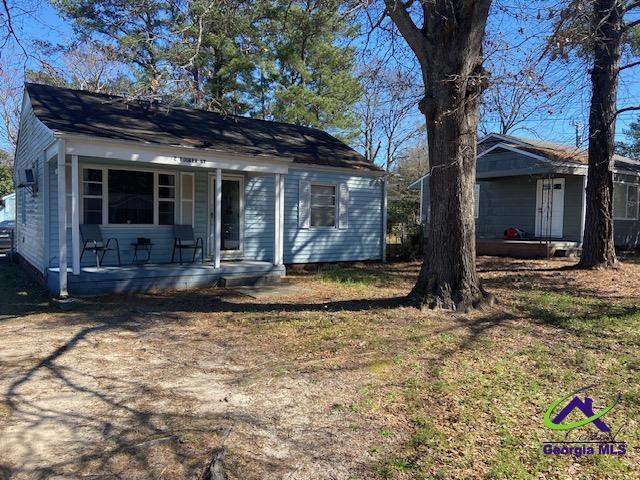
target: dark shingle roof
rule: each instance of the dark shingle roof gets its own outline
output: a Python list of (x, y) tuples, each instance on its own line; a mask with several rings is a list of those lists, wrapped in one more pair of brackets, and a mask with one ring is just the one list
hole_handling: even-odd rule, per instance
[(139, 100), (128, 100), (122, 97), (31, 83), (25, 85), (35, 114), (48, 128), (59, 132), (88, 135), (111, 139), (144, 142), (161, 145), (183, 146), (208, 150), (219, 150), (248, 155), (266, 154), (293, 158), (294, 163), (309, 164), (374, 171), (380, 171), (380, 168), (366, 161), (364, 157), (350, 147), (324, 131), (291, 124), (272, 122), (187, 108), (170, 107)]

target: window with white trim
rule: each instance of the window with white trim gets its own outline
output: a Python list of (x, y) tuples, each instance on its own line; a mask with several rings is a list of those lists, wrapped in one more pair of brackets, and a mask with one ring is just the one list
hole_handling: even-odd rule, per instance
[(88, 224), (103, 224), (103, 171), (100, 169), (83, 169), (82, 176), (83, 218), (81, 223)]
[(629, 184), (616, 182), (614, 185), (613, 201), (614, 205), (613, 209), (614, 213), (614, 219), (621, 220), (636, 220), (638, 216), (639, 197), (638, 190), (638, 185), (634, 184)]
[(172, 225), (177, 223), (179, 214), (178, 172), (162, 172), (146, 170), (126, 170), (89, 166), (82, 168), (80, 180), (81, 223), (109, 225)]
[(181, 173), (181, 224), (193, 225), (194, 221), (194, 197), (195, 193), (194, 180), (194, 173)]
[(323, 184), (311, 184), (311, 204), (310, 227), (336, 227), (336, 186)]
[(158, 173), (158, 223), (161, 225), (173, 225), (175, 221), (176, 182), (176, 175), (174, 174)]

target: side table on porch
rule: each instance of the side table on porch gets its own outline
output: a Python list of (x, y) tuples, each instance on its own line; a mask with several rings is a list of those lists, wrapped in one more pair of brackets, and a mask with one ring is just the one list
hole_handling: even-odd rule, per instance
[(146, 259), (141, 263), (149, 263), (152, 250), (153, 244), (150, 239), (144, 238), (138, 238), (135, 242), (131, 243), (131, 246), (134, 247), (134, 255), (131, 264), (135, 264), (138, 257), (138, 251), (145, 251), (147, 255), (146, 254)]

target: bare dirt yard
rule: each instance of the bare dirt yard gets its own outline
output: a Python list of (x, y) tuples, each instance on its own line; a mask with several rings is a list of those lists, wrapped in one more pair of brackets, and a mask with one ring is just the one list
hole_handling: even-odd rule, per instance
[[(287, 280), (304, 290), (293, 295), (257, 299), (218, 289), (82, 299), (63, 309), (13, 265), (0, 265), (0, 479), (80, 478), (197, 479), (218, 447), (227, 447), (226, 472), (230, 479), (485, 479), (545, 479), (640, 478), (640, 327), (640, 265), (628, 257), (620, 270), (611, 272), (579, 272), (569, 269), (572, 260), (520, 261), (486, 257), (478, 260), (485, 287), (500, 301), (490, 309), (465, 315), (421, 310), (407, 305), (404, 298), (416, 277), (419, 264), (361, 265), (291, 275)], [(543, 415), (553, 401), (582, 387), (598, 384), (594, 410), (619, 392), (621, 401), (603, 419), (618, 433), (617, 442), (626, 442), (626, 455), (543, 455), (543, 442), (561, 440), (564, 434), (544, 427)]]

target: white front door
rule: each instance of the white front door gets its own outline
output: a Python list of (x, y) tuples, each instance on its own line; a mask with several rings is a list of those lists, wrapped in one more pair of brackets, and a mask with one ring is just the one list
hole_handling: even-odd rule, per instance
[(541, 179), (537, 181), (536, 217), (535, 230), (535, 236), (540, 237), (561, 238), (563, 234), (565, 178), (553, 178), (551, 179)]
[[(225, 174), (222, 176), (221, 207), (221, 238), (219, 239), (222, 258), (234, 258), (241, 257), (243, 253), (244, 227), (244, 181), (243, 177), (238, 175)], [(215, 176), (211, 176), (210, 179), (211, 204), (210, 209), (210, 244), (211, 254), (215, 241), (214, 237), (215, 233), (214, 223), (215, 207), (214, 188)]]

